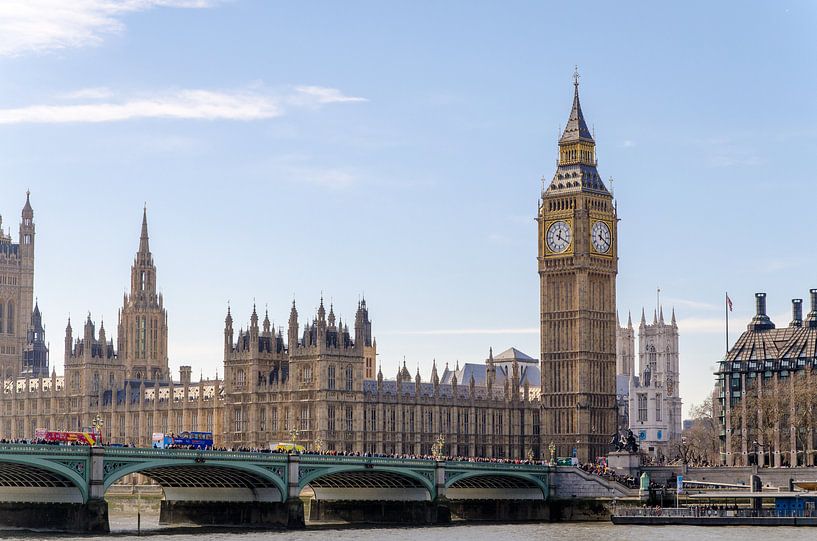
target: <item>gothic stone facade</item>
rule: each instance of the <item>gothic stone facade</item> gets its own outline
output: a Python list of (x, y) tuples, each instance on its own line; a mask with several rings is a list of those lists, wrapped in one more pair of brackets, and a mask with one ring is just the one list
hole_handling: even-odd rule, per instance
[[(191, 366), (181, 366), (178, 381), (172, 381), (167, 358), (167, 314), (156, 286), (156, 270), (148, 241), (147, 219), (144, 213), (139, 247), (131, 271), (131, 286), (119, 315), (117, 348), (101, 323), (98, 330), (89, 313), (77, 338), (69, 319), (65, 336), (65, 376), (6, 377), (0, 407), (0, 438), (31, 438), (36, 428), (76, 430), (89, 426), (97, 415), (101, 416), (106, 441), (149, 446), (153, 432), (213, 431), (217, 445), (233, 448), (266, 448), (272, 443), (294, 439), (309, 446), (337, 450), (388, 453), (429, 454), (441, 434), (447, 453), (519, 458), (542, 454), (543, 444), (538, 435), (539, 419), (538, 380), (537, 362), (515, 350), (495, 363), (491, 353), (482, 372), (470, 366), (460, 371), (445, 370), (442, 383), (435, 365), (428, 381), (423, 382), (418, 371), (413, 380), (404, 366), (393, 381), (385, 380), (379, 370), (375, 378), (366, 377), (377, 353), (365, 298), (358, 305), (352, 330), (321, 303), (315, 316), (301, 328), (297, 309), (293, 301), (286, 336), (272, 328), (267, 313), (261, 323), (254, 308), (247, 329), (234, 333), (232, 316), (228, 308), (224, 334), (224, 379), (191, 381)], [(469, 381), (458, 382), (458, 375), (469, 374)]]
[(148, 244), (146, 214), (143, 219), (139, 248), (131, 272), (131, 287), (119, 315), (117, 347), (101, 325), (98, 332), (89, 315), (77, 340), (69, 321), (65, 339), (65, 376), (19, 378), (16, 370), (6, 375), (0, 410), (0, 437), (28, 438), (36, 427), (74, 429), (89, 425), (95, 415), (102, 415), (108, 440), (149, 445), (152, 431), (213, 430), (217, 444), (232, 447), (266, 447), (269, 443), (293, 438), (314, 446), (343, 450), (427, 454), (440, 435), (449, 454), (509, 457), (541, 456), (552, 441), (559, 456), (574, 454), (584, 461), (606, 453), (609, 435), (616, 429), (615, 281), (617, 270), (617, 217), (612, 198), (596, 168), (595, 143), (581, 112), (576, 79), (573, 105), (565, 132), (559, 142), (559, 164), (550, 186), (542, 192), (538, 212), (538, 269), (540, 278), (541, 378), (534, 359), (510, 351), (507, 361), (496, 362), (491, 353), (484, 365), (438, 375), (435, 365), (428, 382), (417, 373), (413, 380), (404, 366), (392, 381), (375, 372), (376, 346), (365, 300), (358, 306), (352, 331), (321, 304), (316, 315), (301, 328), (297, 308), (292, 306), (286, 338), (253, 310), (248, 328), (235, 334), (229, 309), (224, 330), (224, 380), (190, 382), (190, 367), (182, 367), (178, 383), (171, 380), (167, 356), (167, 315), (156, 289), (156, 271)]
[(617, 429), (616, 388), (616, 327), (615, 316), (617, 260), (617, 217), (612, 198), (597, 170), (594, 140), (581, 111), (576, 74), (573, 105), (566, 128), (560, 139), (558, 167), (550, 184), (542, 193), (539, 209), (538, 264), (540, 279), (541, 368), (542, 430), (544, 438), (555, 442), (559, 456), (575, 453), (582, 462), (606, 454), (610, 435)]
[(17, 243), (12, 242), (11, 232), (4, 234), (0, 216), (0, 374), (5, 380), (23, 375), (35, 377), (48, 375), (49, 368), (48, 349), (45, 343), (39, 308), (34, 311), (34, 255), (35, 229), (33, 209), (27, 192), (19, 227), (19, 239)]
[(670, 445), (680, 438), (682, 429), (682, 403), (679, 392), (679, 337), (674, 308), (669, 323), (665, 323), (663, 309), (659, 307), (654, 316), (652, 324), (647, 324), (643, 309), (638, 333), (639, 371), (635, 372), (635, 338), (631, 317), (626, 327), (619, 327), (617, 338), (617, 377), (623, 380), (625, 392), (621, 393), (627, 409), (627, 422), (622, 428), (631, 428), (636, 435), (643, 450), (655, 456), (670, 456)]

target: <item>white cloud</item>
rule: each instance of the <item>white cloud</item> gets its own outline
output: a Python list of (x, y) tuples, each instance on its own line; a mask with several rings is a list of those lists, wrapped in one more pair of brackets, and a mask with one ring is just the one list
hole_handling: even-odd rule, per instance
[[(256, 120), (273, 118), (283, 115), (288, 107), (309, 107), (316, 108), (329, 103), (365, 101), (365, 99), (348, 96), (333, 88), (313, 87), (306, 93), (299, 87), (293, 92), (280, 94), (241, 90), (227, 91), (217, 91), (197, 89), (180, 90), (148, 96), (130, 97), (120, 101), (49, 105), (34, 105), (15, 108), (0, 109), (0, 124), (43, 123), (99, 123), (152, 118), (222, 120)], [(93, 99), (94, 95), (93, 89), (84, 89), (74, 93), (75, 98)], [(333, 100), (327, 100), (324, 96), (333, 96)], [(317, 91), (322, 88), (323, 93)]]
[(159, 7), (197, 9), (206, 8), (219, 4), (222, 0), (1, 0), (0, 5), (0, 56), (15, 56), (32, 52), (39, 53), (55, 50), (101, 44), (105, 36), (122, 33), (125, 27), (121, 19), (127, 14)]
[(343, 94), (337, 89), (317, 86), (298, 86), (294, 88), (298, 94), (292, 98), (296, 101), (301, 101), (306, 104), (316, 104), (320, 105), (325, 104), (355, 102), (362, 102), (367, 100), (361, 97), (347, 96)]
[(621, 146), (625, 148), (630, 148), (636, 146), (636, 145), (635, 141), (631, 140), (624, 140)]
[(58, 98), (66, 100), (94, 100), (105, 99), (113, 97), (113, 93), (108, 87), (90, 87), (58, 95)]

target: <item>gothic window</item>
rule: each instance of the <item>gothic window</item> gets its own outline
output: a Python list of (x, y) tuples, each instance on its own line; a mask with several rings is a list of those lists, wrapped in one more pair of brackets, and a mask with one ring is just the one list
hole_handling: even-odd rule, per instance
[(656, 421), (661, 421), (662, 419), (662, 396), (661, 394), (657, 394), (655, 398), (655, 405)]
[(183, 416), (182, 412), (177, 412), (175, 418), (175, 429), (177, 433), (185, 430), (185, 427), (183, 425)]
[(353, 367), (350, 365), (346, 367), (345, 382), (346, 388), (345, 386), (346, 391), (353, 391)]
[(191, 430), (199, 430), (198, 421), (198, 417), (197, 412), (193, 411), (195, 412), (191, 412), (191, 417), (190, 426)]
[(333, 390), (336, 388), (335, 369), (335, 365), (329, 365), (327, 368), (327, 386), (329, 390)]
[(327, 425), (327, 429), (331, 435), (336, 430), (335, 425), (335, 406), (330, 404), (327, 408), (327, 418), (328, 422)]
[(300, 423), (299, 430), (306, 431), (310, 430), (310, 416), (311, 412), (309, 404), (301, 406), (300, 415)]
[(243, 412), (241, 408), (234, 408), (234, 432), (238, 433), (243, 432)]
[(312, 369), (311, 365), (308, 365), (304, 366), (301, 373), (302, 379), (302, 383), (308, 384), (311, 383), (312, 379)]
[(100, 384), (100, 377), (98, 371), (93, 374), (91, 389), (92, 394), (93, 393), (97, 393), (99, 392)]
[(31, 235), (27, 234), (24, 237), (24, 244), (29, 245), (31, 244)]
[(158, 357), (158, 321), (154, 318), (152, 321), (152, 356), (154, 359)]
[(352, 406), (346, 406), (346, 412), (345, 427), (347, 432), (350, 436), (353, 429), (353, 410)]
[(648, 365), (651, 371), (651, 372), (655, 373), (657, 364), (657, 356), (656, 351), (654, 346), (647, 346), (648, 355), (647, 353), (648, 361)]
[(244, 387), (245, 383), (245, 373), (243, 369), (237, 369), (236, 372), (236, 379), (235, 383), (237, 387)]
[(647, 401), (647, 393), (637, 393), (638, 409), (638, 422), (646, 422), (648, 417), (648, 413), (647, 408), (648, 408)]
[(145, 271), (141, 271), (140, 276), (140, 290), (144, 291), (146, 287), (146, 273)]
[(267, 423), (266, 422), (266, 408), (262, 406), (259, 410), (259, 427), (260, 431), (265, 432), (266, 430)]
[(213, 432), (213, 413), (212, 411), (208, 411), (206, 415), (206, 430), (209, 432)]
[(9, 301), (7, 305), (7, 333), (12, 334), (14, 331), (14, 305), (12, 301)]
[(2, 334), (3, 330), (3, 323), (4, 307), (3, 303), (0, 303), (0, 334)]
[(277, 431), (278, 423), (278, 412), (276, 407), (271, 407), (271, 411), (270, 412), (271, 416), (270, 421), (270, 426), (273, 431)]

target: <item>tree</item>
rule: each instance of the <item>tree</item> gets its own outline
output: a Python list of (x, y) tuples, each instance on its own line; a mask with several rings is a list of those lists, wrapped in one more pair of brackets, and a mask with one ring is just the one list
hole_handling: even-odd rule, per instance
[(673, 450), (677, 457), (685, 464), (700, 465), (716, 464), (719, 460), (720, 452), (719, 423), (714, 411), (712, 397), (707, 397), (704, 402), (698, 405), (693, 404), (690, 409), (690, 415), (692, 419), (692, 423), (690, 427), (683, 431), (680, 441), (675, 442)]

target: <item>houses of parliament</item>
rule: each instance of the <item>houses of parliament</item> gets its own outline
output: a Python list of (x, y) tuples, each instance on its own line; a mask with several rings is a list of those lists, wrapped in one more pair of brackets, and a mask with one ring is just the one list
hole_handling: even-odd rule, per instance
[(404, 363), (395, 374), (384, 375), (376, 362), (376, 341), (366, 299), (359, 301), (353, 321), (342, 321), (322, 299), (316, 313), (302, 314), (293, 300), (286, 328), (274, 329), (267, 313), (259, 314), (254, 307), (247, 323), (236, 324), (228, 306), (223, 333), (223, 378), (192, 381), (192, 366), (183, 366), (173, 375), (168, 365), (168, 318), (163, 296), (157, 292), (157, 266), (150, 249), (147, 210), (143, 213), (137, 249), (114, 336), (89, 314), (84, 321), (68, 321), (64, 338), (64, 375), (51, 371), (39, 306), (34, 301), (34, 212), (28, 196), (22, 212), (18, 243), (0, 230), (0, 364), (4, 385), (0, 400), (0, 438), (31, 438), (36, 428), (74, 430), (90, 425), (96, 416), (103, 420), (103, 441), (149, 447), (153, 432), (213, 431), (216, 445), (232, 448), (264, 448), (278, 441), (295, 441), (314, 449), (381, 453), (430, 454), (436, 442), (450, 455), (517, 458), (549, 456), (552, 445), (559, 456), (576, 456), (583, 461), (605, 454), (610, 435), (617, 430), (615, 281), (617, 270), (617, 216), (612, 197), (597, 170), (595, 142), (582, 113), (576, 75), (572, 108), (559, 144), (558, 165), (550, 183), (540, 194), (537, 220), (541, 345), (539, 361), (514, 348), (495, 354), (491, 349), (484, 362), (432, 367), (430, 375), (411, 374)]

